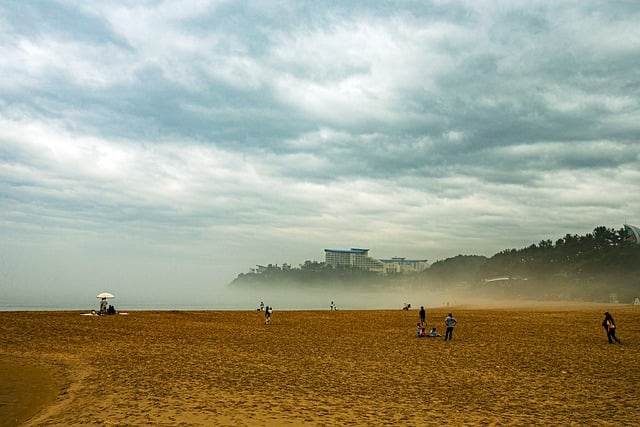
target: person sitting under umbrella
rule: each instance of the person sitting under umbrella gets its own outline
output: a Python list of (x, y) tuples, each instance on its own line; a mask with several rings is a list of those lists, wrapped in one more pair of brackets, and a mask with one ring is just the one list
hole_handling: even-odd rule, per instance
[(107, 299), (110, 299), (115, 298), (112, 294), (105, 292), (97, 295), (96, 298), (100, 299), (100, 304), (99, 315), (104, 315), (108, 314), (107, 307), (108, 309), (108, 304)]

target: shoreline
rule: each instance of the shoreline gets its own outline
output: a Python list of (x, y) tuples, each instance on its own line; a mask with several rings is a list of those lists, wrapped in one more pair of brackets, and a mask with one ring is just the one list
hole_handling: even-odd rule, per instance
[[(424, 305), (426, 309), (435, 310), (457, 309), (474, 310), (548, 308), (579, 309), (597, 307), (634, 307), (633, 304), (577, 301), (531, 300), (500, 300), (489, 299), (485, 300), (477, 300), (468, 303), (464, 302), (453, 304)], [(193, 306), (161, 307), (142, 308), (134, 306), (122, 308), (117, 311), (129, 313), (134, 312), (247, 312), (260, 311), (256, 308), (228, 308)], [(84, 313), (89, 313), (96, 308), (59, 308), (10, 306), (0, 307), (0, 313), (30, 312), (37, 313), (57, 312)], [(374, 307), (370, 308), (348, 307), (338, 307), (335, 311), (361, 311), (365, 312), (378, 311), (395, 311), (402, 310), (402, 306), (387, 308)], [(315, 312), (332, 311), (328, 308), (322, 307), (311, 308), (303, 307), (298, 308), (292, 307), (281, 308), (277, 311), (288, 312)], [(420, 305), (412, 306), (409, 311), (418, 310)]]

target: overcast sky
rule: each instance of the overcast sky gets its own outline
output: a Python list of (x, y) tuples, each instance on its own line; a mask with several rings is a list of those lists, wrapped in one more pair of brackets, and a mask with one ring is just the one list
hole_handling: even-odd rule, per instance
[(216, 291), (256, 264), (324, 260), (323, 248), (369, 247), (372, 257), (426, 258), (431, 262), (460, 254), (492, 255), (504, 249), (525, 247), (540, 240), (590, 232), (599, 225), (615, 228), (640, 222), (640, 1), (549, 1), (253, 1), (6, 1), (0, 2), (0, 304), (88, 301), (103, 290), (149, 302), (216, 302)]

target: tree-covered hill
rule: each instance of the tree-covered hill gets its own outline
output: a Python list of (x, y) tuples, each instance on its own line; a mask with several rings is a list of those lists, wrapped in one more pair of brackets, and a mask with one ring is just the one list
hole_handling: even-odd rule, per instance
[(519, 287), (526, 294), (544, 293), (561, 297), (583, 298), (589, 300), (608, 300), (609, 294), (614, 293), (622, 300), (627, 301), (640, 294), (640, 245), (629, 240), (624, 229), (616, 230), (600, 226), (584, 236), (572, 235), (568, 234), (554, 242), (545, 240), (526, 248), (505, 250), (495, 255), (479, 268), (475, 278), (480, 281), (496, 277), (508, 277), (512, 279), (512, 285), (516, 293)]
[(271, 264), (263, 268), (259, 272), (241, 273), (229, 284), (235, 287), (277, 287), (281, 288), (294, 287), (309, 287), (313, 288), (334, 287), (367, 288), (376, 288), (382, 286), (386, 278), (376, 273), (355, 268), (335, 268), (322, 262), (312, 261), (307, 261), (298, 268), (292, 268), (286, 264), (280, 266)]
[(489, 258), (475, 255), (460, 255), (433, 263), (430, 269), (414, 274), (385, 276), (353, 268), (334, 268), (322, 262), (307, 261), (295, 269), (285, 264), (281, 267), (272, 264), (258, 272), (239, 274), (230, 285), (234, 287), (301, 287), (306, 288), (343, 287), (378, 289), (408, 288), (417, 289), (464, 289), (477, 295), (498, 295), (503, 297), (597, 301), (608, 301), (611, 294), (616, 294), (620, 301), (632, 301), (634, 297), (640, 296), (640, 246), (629, 239), (624, 229), (616, 230), (600, 226), (582, 236), (568, 234), (554, 242), (548, 239), (521, 249), (506, 249)]

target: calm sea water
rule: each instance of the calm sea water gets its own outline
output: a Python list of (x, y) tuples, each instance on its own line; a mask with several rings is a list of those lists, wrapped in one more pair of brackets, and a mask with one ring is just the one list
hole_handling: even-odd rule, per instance
[[(114, 307), (119, 311), (205, 311), (210, 310), (233, 311), (248, 311), (255, 310), (259, 307), (260, 301), (253, 304), (239, 303), (193, 304), (130, 304), (113, 301)], [(16, 304), (0, 303), (0, 311), (90, 311), (99, 309), (99, 303), (75, 304), (62, 304), (58, 303), (48, 304)], [(264, 301), (265, 305), (270, 305), (276, 310), (330, 310), (330, 301), (325, 304), (310, 302)], [(350, 301), (335, 305), (340, 310), (363, 310), (386, 309), (396, 309), (401, 308), (403, 304), (382, 304), (371, 301), (364, 301), (356, 302)]]
[[(423, 293), (418, 294), (400, 291), (375, 292), (334, 290), (322, 290), (304, 291), (297, 290), (222, 292), (195, 297), (186, 296), (180, 301), (167, 295), (153, 296), (147, 299), (129, 294), (114, 292), (117, 298), (108, 300), (118, 311), (163, 310), (256, 310), (261, 302), (272, 307), (276, 310), (329, 310), (333, 301), (339, 310), (401, 309), (405, 303), (410, 303), (414, 308), (419, 306), (432, 307), (441, 305), (442, 297)], [(26, 298), (4, 298), (0, 294), (0, 311), (90, 311), (99, 309), (99, 300), (90, 296), (79, 298), (75, 294), (72, 300), (61, 297), (44, 296), (40, 299)]]
[[(178, 310), (189, 311), (212, 310), (251, 310), (252, 308), (233, 305), (147, 305), (128, 305), (124, 304), (114, 306), (120, 311), (163, 311)], [(0, 311), (85, 311), (98, 310), (98, 305), (93, 306), (89, 305), (4, 305), (0, 305)]]

